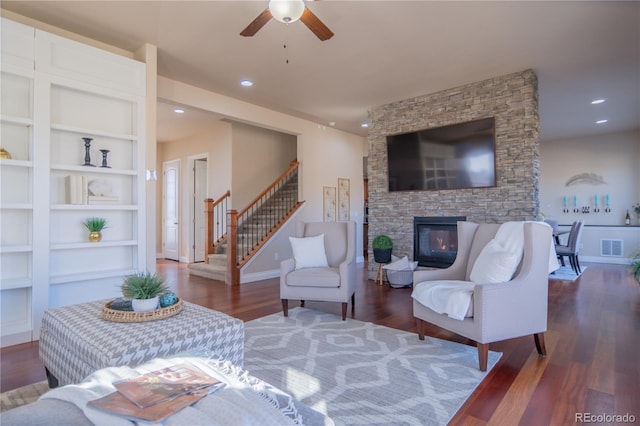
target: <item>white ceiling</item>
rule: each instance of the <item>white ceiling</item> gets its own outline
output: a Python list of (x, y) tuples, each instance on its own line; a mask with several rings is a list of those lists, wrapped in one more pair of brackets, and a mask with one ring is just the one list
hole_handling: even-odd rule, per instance
[[(1, 1), (2, 8), (133, 52), (146, 42), (158, 46), (158, 71), (160, 75), (325, 125), (335, 122), (335, 127), (352, 133), (367, 135), (359, 125), (367, 120), (367, 111), (376, 106), (530, 68), (538, 74), (542, 141), (640, 129), (640, 2), (590, 1), (445, 1), (358, 1), (328, 0), (306, 4), (336, 35), (322, 43), (300, 22), (287, 25), (271, 20), (251, 39), (238, 34), (267, 6), (267, 1)], [(195, 117), (173, 116), (168, 105), (159, 105), (158, 140), (171, 140), (179, 135), (185, 119), (196, 127)], [(241, 87), (238, 82), (246, 77), (254, 81), (254, 87)], [(606, 98), (606, 103), (592, 107), (591, 99)], [(602, 117), (610, 121), (603, 126), (593, 123)], [(197, 118), (212, 119), (208, 114), (200, 113)]]

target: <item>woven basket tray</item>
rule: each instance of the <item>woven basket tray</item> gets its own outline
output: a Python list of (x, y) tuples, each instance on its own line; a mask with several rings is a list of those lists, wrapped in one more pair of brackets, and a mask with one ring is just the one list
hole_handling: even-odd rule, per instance
[(109, 321), (125, 323), (141, 322), (152, 321), (167, 318), (178, 314), (183, 308), (183, 301), (179, 298), (176, 303), (168, 307), (156, 309), (152, 311), (139, 312), (135, 311), (124, 311), (111, 309), (111, 302), (106, 303), (102, 310), (101, 314), (104, 319)]

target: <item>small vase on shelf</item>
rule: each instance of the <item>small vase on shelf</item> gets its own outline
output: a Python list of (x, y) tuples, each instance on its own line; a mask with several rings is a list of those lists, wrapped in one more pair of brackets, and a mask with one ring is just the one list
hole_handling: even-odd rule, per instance
[(92, 242), (100, 242), (102, 237), (101, 232), (94, 231), (89, 233), (89, 241)]
[(110, 151), (111, 150), (104, 149), (100, 149), (100, 151), (102, 154), (102, 163), (101, 167), (104, 168), (110, 168), (107, 163), (107, 156)]

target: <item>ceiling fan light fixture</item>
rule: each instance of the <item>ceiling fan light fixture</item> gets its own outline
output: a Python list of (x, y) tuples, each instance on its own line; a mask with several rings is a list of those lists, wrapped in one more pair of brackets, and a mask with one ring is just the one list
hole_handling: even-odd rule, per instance
[(268, 6), (273, 18), (282, 23), (291, 23), (300, 19), (305, 9), (305, 5), (303, 0), (270, 0)]

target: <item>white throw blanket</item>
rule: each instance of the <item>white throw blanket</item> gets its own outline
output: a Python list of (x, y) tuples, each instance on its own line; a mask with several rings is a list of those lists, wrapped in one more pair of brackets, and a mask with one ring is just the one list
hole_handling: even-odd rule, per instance
[[(127, 367), (114, 367), (98, 370), (79, 385), (69, 385), (53, 389), (42, 396), (43, 399), (50, 398), (59, 399), (73, 403), (84, 412), (85, 416), (96, 425), (130, 426), (135, 423), (121, 416), (115, 415), (87, 406), (87, 402), (104, 396), (116, 390), (112, 383), (115, 381), (136, 376), (183, 362), (191, 363), (200, 369), (226, 383), (226, 387), (169, 417), (161, 424), (166, 425), (203, 425), (212, 426), (227, 425), (231, 426), (244, 425), (291, 425), (300, 423), (287, 417), (278, 409), (276, 404), (247, 385), (246, 377), (236, 375), (240, 369), (228, 363), (222, 365), (227, 368), (216, 368), (216, 362), (196, 357), (182, 357), (184, 358), (156, 359), (135, 369)], [(290, 413), (296, 408), (289, 406), (286, 410)], [(149, 425), (146, 421), (139, 423)]]
[[(472, 296), (475, 285), (488, 284), (488, 282), (458, 281), (446, 281), (442, 280), (420, 283), (416, 284), (411, 296), (420, 303), (438, 313), (445, 314), (454, 319), (463, 321), (465, 317), (473, 316)], [(508, 222), (500, 225), (493, 240), (487, 244), (499, 247), (505, 252), (509, 254), (514, 263), (509, 274), (513, 274), (521, 260), (523, 254), (524, 244), (524, 222)], [(559, 266), (552, 239), (549, 240), (550, 247), (548, 273), (556, 270)], [(478, 265), (486, 269), (492, 266), (483, 264)], [(480, 255), (476, 261), (485, 262)], [(472, 278), (476, 271), (472, 271)], [(509, 281), (511, 277), (503, 281)]]

